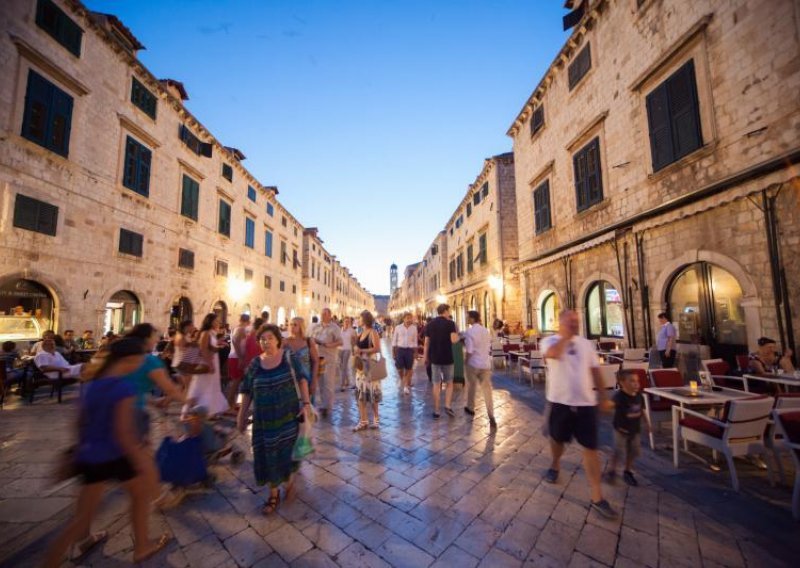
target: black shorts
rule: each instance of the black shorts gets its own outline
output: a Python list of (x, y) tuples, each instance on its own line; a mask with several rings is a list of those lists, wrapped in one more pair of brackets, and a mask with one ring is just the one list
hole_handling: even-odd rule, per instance
[(551, 438), (558, 443), (568, 443), (574, 438), (584, 448), (595, 450), (598, 446), (598, 423), (596, 406), (569, 406), (558, 403), (551, 403), (551, 409), (548, 423)]
[(414, 360), (416, 352), (416, 349), (412, 348), (397, 348), (397, 356), (395, 360), (398, 370), (412, 370), (413, 368)]
[(136, 476), (135, 470), (127, 458), (122, 457), (112, 461), (99, 463), (80, 463), (76, 464), (76, 470), (78, 474), (82, 479), (82, 483), (86, 485), (91, 484), (114, 480), (122, 482), (128, 481)]

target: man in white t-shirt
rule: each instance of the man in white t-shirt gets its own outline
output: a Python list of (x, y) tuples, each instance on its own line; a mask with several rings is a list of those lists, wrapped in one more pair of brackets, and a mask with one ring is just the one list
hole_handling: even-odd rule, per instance
[(475, 398), (477, 385), (480, 384), (490, 423), (490, 428), (494, 430), (497, 426), (493, 411), (493, 399), (491, 361), (490, 353), (491, 347), (491, 335), (488, 329), (481, 325), (479, 311), (470, 310), (467, 315), (469, 327), (465, 334), (466, 368), (467, 403), (464, 409), (467, 414), (474, 416)]
[(42, 349), (34, 356), (34, 363), (48, 378), (55, 379), (59, 377), (59, 371), (64, 378), (74, 378), (79, 377), (83, 364), (71, 365), (66, 361), (62, 355), (55, 350), (55, 342), (53, 338), (45, 338), (42, 342)]
[(579, 322), (577, 313), (572, 310), (563, 310), (559, 317), (559, 333), (542, 340), (540, 349), (546, 361), (548, 371), (546, 387), (546, 397), (550, 406), (548, 422), (551, 441), (552, 464), (545, 476), (545, 482), (554, 483), (558, 480), (560, 460), (565, 444), (575, 438), (584, 449), (584, 466), (591, 491), (591, 508), (608, 519), (618, 515), (602, 495), (600, 462), (598, 452), (598, 405), (602, 411), (608, 410), (614, 405), (606, 398), (597, 360), (597, 354), (593, 343), (579, 336)]

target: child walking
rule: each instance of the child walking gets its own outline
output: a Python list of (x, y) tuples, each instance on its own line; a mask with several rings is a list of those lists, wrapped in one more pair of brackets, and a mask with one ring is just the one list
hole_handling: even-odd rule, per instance
[[(615, 410), (613, 421), (614, 433), (614, 452), (604, 477), (607, 483), (612, 484), (616, 483), (617, 463), (624, 454), (625, 464), (623, 474), (623, 479), (630, 487), (639, 485), (633, 473), (634, 460), (639, 456), (641, 444), (640, 435), (644, 404), (643, 396), (640, 390), (639, 377), (634, 371), (622, 369), (618, 374), (618, 382), (620, 389), (614, 394), (613, 399)], [(644, 415), (647, 422), (648, 417)]]

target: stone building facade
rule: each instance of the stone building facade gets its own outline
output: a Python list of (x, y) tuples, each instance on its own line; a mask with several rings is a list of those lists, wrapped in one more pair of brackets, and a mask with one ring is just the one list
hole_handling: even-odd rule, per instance
[(392, 296), (390, 311), (397, 313), (408, 311), (427, 316), (435, 315), (436, 306), (441, 303), (450, 303), (457, 326), (466, 327), (466, 311), (475, 309), (490, 323), (496, 318), (513, 322), (518, 320), (521, 311), (519, 277), (512, 269), (518, 258), (518, 244), (515, 177), (513, 153), (505, 153), (485, 160), (482, 170), (467, 191), (445, 226), (426, 251), (422, 261), (406, 269), (406, 276), (396, 294)]
[(524, 321), (546, 332), (555, 330), (555, 313), (564, 306), (576, 307), (587, 336), (612, 339), (629, 346), (649, 347), (658, 331), (657, 314), (665, 310), (679, 329), (680, 349), (734, 360), (734, 355), (754, 350), (757, 338), (766, 334), (793, 348), (800, 301), (800, 263), (792, 253), (800, 243), (800, 187), (797, 164), (800, 159), (800, 4), (793, 0), (704, 0), (673, 2), (658, 0), (585, 0), (582, 18), (510, 128), (515, 158), (519, 256)]
[[(160, 327), (191, 317), (197, 321), (212, 310), (224, 315), (267, 310), (279, 324), (302, 309), (304, 227), (279, 201), (277, 188), (262, 184), (243, 166), (244, 153), (219, 141), (183, 104), (189, 96), (180, 81), (156, 79), (135, 57), (142, 45), (116, 17), (90, 12), (77, 0), (8, 0), (0, 11), (0, 76), (0, 227), (0, 314), (19, 308), (36, 316), (41, 327), (120, 331), (138, 321), (150, 321)], [(341, 271), (342, 287), (358, 290), (351, 309), (372, 308), (371, 298), (345, 269)]]

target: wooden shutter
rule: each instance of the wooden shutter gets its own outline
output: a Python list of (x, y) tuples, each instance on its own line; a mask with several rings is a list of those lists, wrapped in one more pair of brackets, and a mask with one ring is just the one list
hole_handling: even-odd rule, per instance
[(534, 134), (538, 132), (544, 125), (544, 117), (543, 104), (540, 104), (533, 112), (531, 123), (531, 133)]
[(22, 136), (41, 145), (45, 146), (47, 123), (47, 110), (49, 106), (50, 96), (50, 84), (43, 77), (31, 70), (28, 75), (28, 80), (25, 101), (25, 107), (22, 131)]
[(272, 250), (273, 244), (273, 237), (272, 232), (268, 230), (265, 234), (265, 255), (271, 257), (273, 254)]
[(584, 150), (580, 150), (573, 158), (574, 166), (574, 172), (577, 210), (580, 211), (584, 209), (588, 206), (586, 187), (586, 154)]
[(144, 196), (149, 196), (149, 184), (151, 164), (151, 151), (142, 145), (138, 144), (137, 177), (137, 191)]
[(656, 88), (646, 97), (646, 101), (653, 171), (657, 171), (675, 160), (674, 156), (668, 100), (667, 86), (665, 82)]
[(137, 152), (136, 143), (129, 135), (126, 139), (126, 146), (123, 177), (123, 184), (124, 186), (134, 190), (136, 189), (137, 157)]
[(194, 220), (198, 219), (199, 184), (199, 183), (185, 174), (183, 177), (182, 192), (181, 215), (185, 216)]
[(592, 205), (598, 203), (603, 200), (602, 185), (602, 181), (599, 146), (599, 138), (595, 138), (586, 148), (586, 182), (588, 205)]
[(73, 105), (73, 98), (63, 91), (51, 85), (52, 93), (52, 105), (49, 119), (50, 125), (49, 133), (48, 148), (65, 157), (68, 156), (70, 134), (71, 128), (71, 120)]
[(690, 153), (702, 145), (698, 104), (693, 60), (690, 60), (666, 81), (669, 105), (669, 113), (671, 118), (674, 159), (676, 160)]
[(549, 181), (545, 180), (539, 187), (534, 190), (534, 202), (535, 232), (538, 234), (551, 227), (550, 216)]
[(473, 271), (473, 262), (474, 264), (473, 255), (473, 245), (471, 244), (467, 246), (467, 272), (470, 273)]

